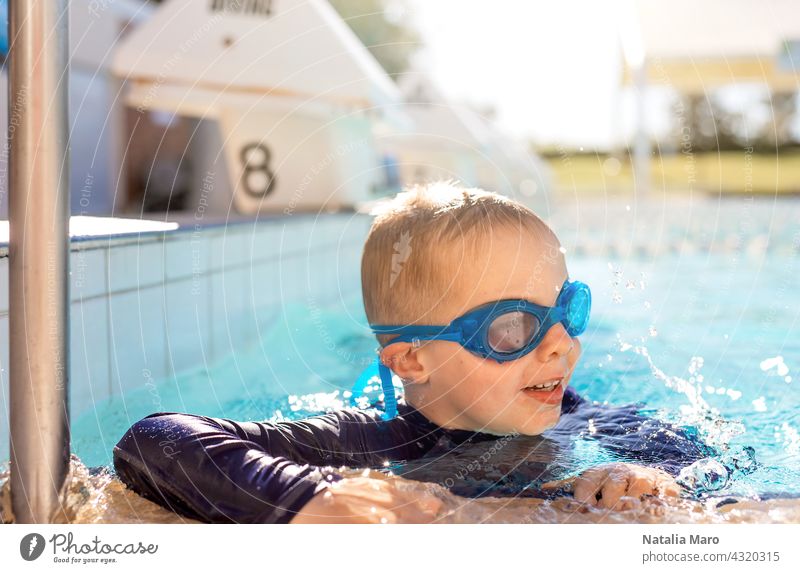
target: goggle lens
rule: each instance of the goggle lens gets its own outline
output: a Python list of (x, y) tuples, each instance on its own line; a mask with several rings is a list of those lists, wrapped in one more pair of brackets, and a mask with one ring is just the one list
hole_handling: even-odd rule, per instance
[(591, 299), (588, 289), (580, 288), (572, 292), (566, 306), (567, 330), (571, 337), (577, 336), (583, 333), (587, 326), (590, 312)]
[(494, 352), (506, 354), (516, 352), (528, 345), (537, 333), (540, 327), (540, 323), (536, 316), (527, 312), (513, 311), (499, 316), (493, 320), (488, 329), (487, 336), (489, 346)]

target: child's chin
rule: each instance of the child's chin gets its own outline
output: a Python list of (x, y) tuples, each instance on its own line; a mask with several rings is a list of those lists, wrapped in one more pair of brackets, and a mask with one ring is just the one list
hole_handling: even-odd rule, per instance
[(556, 414), (552, 419), (545, 419), (532, 421), (524, 426), (518, 433), (525, 435), (538, 435), (554, 427), (559, 422), (560, 415)]
[(519, 435), (538, 435), (554, 427), (558, 422), (560, 418), (560, 412), (556, 411), (550, 416), (539, 416), (533, 420), (527, 420), (522, 423), (511, 423), (502, 427), (494, 427), (491, 425), (486, 425), (481, 428), (476, 428), (472, 430), (499, 436), (518, 434)]

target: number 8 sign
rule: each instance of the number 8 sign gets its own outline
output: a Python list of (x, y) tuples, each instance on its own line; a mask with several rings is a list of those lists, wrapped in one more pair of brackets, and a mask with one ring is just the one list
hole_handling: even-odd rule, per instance
[(263, 197), (269, 194), (274, 190), (276, 179), (274, 172), (270, 168), (270, 164), (271, 154), (268, 147), (262, 143), (251, 143), (244, 146), (240, 152), (240, 156), (242, 164), (242, 187), (248, 195), (258, 198)]

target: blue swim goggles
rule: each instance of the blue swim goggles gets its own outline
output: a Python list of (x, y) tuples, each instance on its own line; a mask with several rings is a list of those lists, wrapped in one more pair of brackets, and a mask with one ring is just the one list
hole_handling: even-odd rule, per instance
[[(506, 299), (487, 303), (469, 311), (445, 326), (421, 325), (370, 325), (375, 334), (399, 334), (385, 346), (400, 342), (411, 342), (414, 347), (419, 347), (422, 340), (443, 340), (457, 342), (470, 352), (482, 358), (490, 358), (500, 362), (515, 360), (527, 354), (537, 347), (547, 332), (557, 323), (562, 323), (571, 338), (583, 334), (588, 324), (591, 306), (591, 291), (586, 283), (566, 280), (562, 287), (554, 307), (542, 306), (523, 299)], [(390, 419), (397, 414), (396, 397), (390, 369), (377, 358), (359, 377), (352, 391), (352, 400), (361, 396), (378, 369), (385, 401), (384, 419)]]

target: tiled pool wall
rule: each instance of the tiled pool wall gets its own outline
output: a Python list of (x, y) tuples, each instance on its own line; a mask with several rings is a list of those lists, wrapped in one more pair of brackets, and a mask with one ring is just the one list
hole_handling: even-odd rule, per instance
[[(291, 216), (213, 225), (185, 224), (175, 231), (73, 240), (71, 248), (70, 309), (70, 412), (72, 420), (93, 409), (94, 404), (162, 379), (215, 362), (256, 344), (259, 336), (279, 314), (281, 305), (291, 302), (331, 303), (360, 289), (360, 254), (372, 218), (363, 214), (343, 213), (318, 215), (295, 214)], [(0, 260), (0, 377), (2, 381), (2, 407), (0, 411), (0, 463), (9, 459), (8, 394), (9, 375), (8, 260), (6, 247)]]

